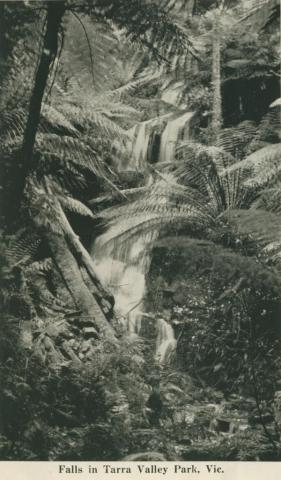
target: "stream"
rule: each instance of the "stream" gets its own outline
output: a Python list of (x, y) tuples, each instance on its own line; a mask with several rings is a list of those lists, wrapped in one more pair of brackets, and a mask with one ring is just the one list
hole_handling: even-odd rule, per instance
[[(151, 242), (151, 235), (145, 235), (138, 238), (134, 243), (126, 241), (116, 245), (109, 251), (106, 244), (107, 234), (104, 234), (97, 238), (92, 248), (92, 253), (96, 272), (102, 283), (110, 289), (115, 298), (115, 312), (129, 333), (140, 334), (142, 325), (146, 315), (143, 302), (146, 291), (146, 276), (149, 270), (150, 262), (147, 245)], [(137, 171), (145, 171), (149, 162), (149, 147), (156, 127), (162, 127), (158, 157), (153, 159), (153, 163), (168, 162), (174, 161), (176, 145), (179, 140), (185, 140), (189, 138), (189, 124), (194, 112), (179, 111), (176, 116), (174, 113), (160, 116), (148, 121), (142, 122), (133, 127), (130, 131), (132, 142), (132, 152), (130, 164), (126, 168)], [(176, 349), (176, 339), (172, 325), (163, 318), (155, 318), (157, 336), (156, 340), (155, 361), (161, 364), (166, 363), (170, 353)], [(174, 101), (174, 91), (170, 95)], [(165, 100), (167, 102), (167, 93)]]

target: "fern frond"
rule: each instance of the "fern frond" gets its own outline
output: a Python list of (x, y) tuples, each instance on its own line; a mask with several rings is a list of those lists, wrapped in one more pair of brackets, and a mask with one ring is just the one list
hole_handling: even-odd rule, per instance
[(125, 113), (132, 115), (132, 111), (128, 108), (124, 107), (122, 112), (121, 107), (116, 105), (115, 111), (101, 107), (94, 104), (82, 105), (84, 106), (69, 103), (65, 103), (61, 108), (61, 110), (73, 123), (89, 133), (95, 129), (97, 129), (102, 134), (113, 135), (123, 140), (127, 138), (128, 136), (127, 132), (109, 117), (117, 118), (118, 114), (124, 119)]
[(158, 4), (146, 0), (140, 4), (139, 0), (132, 0), (129, 2), (126, 0), (97, 0), (93, 8), (92, 13), (99, 19), (104, 21), (106, 19), (125, 31), (127, 37), (135, 43), (139, 43), (148, 48), (149, 52), (157, 58), (165, 58), (169, 60), (173, 58), (176, 53), (186, 55), (187, 52), (195, 54), (192, 42), (185, 28), (175, 21), (169, 13), (168, 9), (163, 8)]
[(101, 236), (99, 240), (103, 246), (107, 245), (113, 255), (114, 253), (114, 246), (124, 241), (129, 241), (136, 236), (152, 235), (154, 240), (162, 228), (174, 226), (176, 228), (181, 227), (190, 227), (191, 230), (201, 229), (201, 231), (212, 227), (215, 221), (215, 215), (212, 209), (207, 203), (205, 198), (197, 191), (191, 188), (178, 184), (172, 176), (163, 176), (163, 178), (150, 186), (133, 193), (139, 197), (129, 204), (125, 204), (106, 209), (101, 212), (101, 217), (105, 219), (109, 228), (107, 232)]
[(244, 183), (246, 186), (251, 188), (262, 187), (279, 177), (281, 170), (281, 144), (271, 144), (251, 154), (241, 161), (236, 163), (228, 168), (225, 172), (230, 173), (241, 170), (251, 172)]
[(95, 218), (94, 214), (92, 212), (88, 207), (78, 200), (73, 198), (69, 196), (63, 196), (59, 195), (58, 198), (63, 208), (67, 210), (83, 216), (87, 216), (91, 218)]
[(183, 142), (178, 148), (178, 160), (173, 167), (175, 177), (182, 183), (199, 190), (201, 194), (206, 196), (216, 212), (220, 212), (227, 208), (233, 208), (241, 203), (243, 195), (240, 188), (240, 173), (224, 175), (223, 173), (226, 167), (230, 165), (234, 162), (234, 158), (228, 153), (219, 147), (207, 146), (191, 142)]
[(65, 115), (57, 110), (54, 106), (47, 104), (43, 104), (41, 111), (41, 122), (40, 124), (41, 130), (48, 132), (52, 129), (58, 130), (60, 132), (64, 134), (70, 134), (68, 135), (78, 136), (79, 133), (72, 123), (68, 119)]
[(56, 159), (61, 162), (67, 165), (67, 162), (89, 170), (99, 177), (105, 177), (106, 173), (102, 161), (94, 150), (80, 138), (74, 138), (70, 136), (61, 136), (54, 134), (38, 134), (36, 138), (35, 151), (39, 153), (42, 158), (46, 160), (50, 158)]
[(19, 109), (16, 111), (14, 110), (2, 113), (0, 118), (0, 122), (1, 140), (2, 144), (1, 147), (6, 146), (13, 146), (15, 142), (17, 144), (22, 140), (22, 136), (24, 131), (26, 120), (26, 113), (23, 109)]
[(120, 242), (125, 242), (134, 240), (137, 237), (142, 238), (149, 233), (151, 241), (157, 237), (161, 228), (170, 226), (179, 227), (190, 227), (191, 231), (197, 230), (204, 231), (208, 226), (205, 218), (200, 219), (200, 216), (195, 212), (187, 207), (177, 208), (173, 208), (163, 205), (162, 209), (159, 209), (158, 214), (143, 213), (142, 215), (136, 214), (133, 219), (130, 220), (126, 217), (123, 221), (119, 219), (118, 223), (112, 223), (109, 228), (108, 232), (99, 237), (99, 242), (102, 246), (102, 248), (107, 247), (108, 249), (108, 253), (114, 255), (114, 250), (116, 249), (116, 245), (120, 245)]
[(25, 263), (30, 261), (35, 256), (41, 242), (40, 238), (24, 229), (19, 231), (18, 231), (15, 237), (12, 237), (9, 243), (5, 254), (9, 262), (12, 267), (17, 265), (23, 262)]
[(44, 260), (36, 261), (30, 264), (27, 269), (28, 272), (43, 272), (43, 273), (51, 271), (54, 267), (53, 262), (51, 258), (45, 258)]
[(128, 217), (133, 216), (137, 213), (145, 214), (146, 213), (157, 213), (162, 210), (165, 206), (176, 207), (181, 207), (185, 205), (197, 211), (210, 218), (213, 218), (213, 210), (206, 205), (206, 198), (199, 192), (197, 190), (190, 187), (179, 184), (173, 176), (165, 174), (161, 176), (161, 180), (156, 181), (144, 189), (137, 189), (137, 192), (133, 192), (137, 197), (134, 202), (124, 205), (111, 207), (102, 212), (102, 216), (108, 220), (126, 216)]

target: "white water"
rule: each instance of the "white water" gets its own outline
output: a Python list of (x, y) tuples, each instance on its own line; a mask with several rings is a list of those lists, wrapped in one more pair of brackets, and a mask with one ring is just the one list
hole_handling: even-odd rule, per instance
[(149, 266), (148, 263), (149, 259), (145, 253), (145, 244), (144, 239), (140, 238), (131, 246), (127, 245), (121, 245), (116, 247), (113, 254), (107, 254), (103, 244), (103, 235), (96, 242), (94, 248), (94, 263), (96, 272), (104, 285), (108, 286), (115, 298), (115, 311), (121, 319), (130, 333), (139, 333), (141, 328), (141, 322), (142, 302), (145, 292), (145, 275)]
[(170, 162), (174, 160), (176, 147), (180, 135), (183, 129), (186, 129), (183, 133), (183, 138), (188, 138), (189, 133), (188, 128), (189, 122), (193, 116), (193, 112), (186, 112), (177, 118), (168, 122), (164, 131), (161, 138), (160, 155), (160, 162)]
[[(113, 229), (120, 234), (120, 225), (115, 225), (106, 233), (97, 239), (93, 248), (93, 253), (95, 269), (103, 284), (109, 287), (115, 298), (115, 310), (125, 326), (129, 333), (141, 333), (142, 320), (144, 316), (143, 311), (143, 300), (146, 289), (145, 276), (149, 269), (150, 259), (147, 250), (148, 245), (153, 239), (152, 234), (143, 235), (132, 245), (126, 241), (117, 243), (110, 251), (106, 246), (107, 240), (111, 235)], [(161, 137), (159, 163), (174, 160), (176, 144), (181, 134), (183, 138), (188, 137), (188, 130), (189, 122), (194, 113), (186, 112), (170, 120), (171, 113), (139, 124), (130, 130), (133, 147), (130, 163), (126, 168), (141, 171), (145, 171), (147, 167), (147, 154), (149, 143), (149, 139), (154, 127), (164, 121), (168, 121)], [(159, 363), (165, 363), (176, 346), (176, 340), (172, 326), (162, 318), (157, 320), (157, 331), (155, 360)]]
[(169, 354), (173, 352), (176, 347), (176, 343), (177, 343), (175, 338), (174, 331), (171, 325), (163, 319), (161, 318), (157, 320), (157, 328), (158, 332), (156, 342), (156, 348), (155, 359), (160, 363), (166, 363), (167, 360), (169, 360)]
[(172, 113), (168, 113), (140, 123), (136, 125), (129, 130), (129, 134), (131, 138), (132, 146), (132, 152), (130, 160), (126, 168), (127, 170), (144, 171), (147, 169), (147, 159), (149, 143), (150, 137), (152, 133), (154, 128), (162, 124), (166, 120), (168, 120)]

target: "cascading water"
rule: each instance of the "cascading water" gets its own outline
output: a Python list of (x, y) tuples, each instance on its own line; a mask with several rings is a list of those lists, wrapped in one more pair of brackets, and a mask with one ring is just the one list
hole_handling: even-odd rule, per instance
[[(152, 234), (145, 234), (132, 244), (128, 241), (119, 242), (109, 251), (107, 247), (107, 241), (110, 236), (114, 237), (112, 229), (119, 228), (115, 225), (106, 233), (97, 238), (92, 250), (96, 272), (101, 280), (112, 292), (115, 298), (115, 311), (120, 317), (129, 333), (140, 333), (143, 315), (143, 300), (146, 288), (145, 277), (149, 269), (150, 259), (147, 251), (148, 245), (153, 238)], [(149, 140), (155, 126), (164, 121), (167, 123), (161, 136), (159, 162), (169, 162), (173, 160), (177, 141), (180, 137), (187, 138), (189, 133), (189, 123), (194, 113), (186, 112), (181, 114), (176, 118), (170, 113), (142, 123), (131, 129), (130, 134), (133, 144), (133, 149), (129, 169), (144, 171), (147, 166), (147, 155), (149, 144)], [(155, 360), (159, 363), (165, 363), (176, 346), (176, 340), (172, 326), (161, 317), (157, 321), (157, 331)]]
[(140, 238), (131, 246), (127, 244), (117, 246), (112, 253), (106, 254), (104, 247), (104, 236), (100, 236), (97, 240), (94, 246), (94, 259), (95, 269), (102, 282), (112, 291), (115, 299), (115, 310), (125, 324), (125, 326), (130, 333), (139, 333), (141, 326), (141, 318), (142, 302), (145, 292), (145, 276), (146, 272), (149, 267), (149, 259), (146, 253), (144, 239)]
[(168, 122), (164, 131), (162, 134), (160, 148), (160, 162), (170, 162), (174, 160), (175, 154), (176, 145), (179, 139), (180, 133), (184, 130), (183, 134), (183, 138), (188, 138), (189, 133), (188, 128), (189, 122), (193, 116), (193, 112), (186, 112), (177, 118), (172, 120)]
[(165, 363), (168, 358), (170, 353), (173, 352), (176, 347), (176, 341), (173, 328), (168, 322), (161, 318), (157, 319), (157, 330), (158, 332), (156, 342), (156, 348), (155, 359), (160, 363)]
[(162, 124), (165, 120), (169, 121), (169, 117), (171, 117), (172, 113), (168, 113), (146, 121), (140, 123), (136, 125), (129, 130), (129, 135), (131, 140), (132, 148), (132, 153), (130, 161), (128, 162), (127, 169), (133, 169), (139, 171), (145, 171), (147, 168), (147, 160), (149, 144), (151, 135), (153, 131), (157, 126)]

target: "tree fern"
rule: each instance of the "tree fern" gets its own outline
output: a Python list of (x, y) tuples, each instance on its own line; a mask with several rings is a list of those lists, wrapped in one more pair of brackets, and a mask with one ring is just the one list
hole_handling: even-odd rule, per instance
[[(139, 192), (140, 198), (135, 197), (131, 203), (106, 209), (101, 214), (107, 222), (109, 229), (100, 239), (101, 244), (107, 245), (113, 255), (116, 244), (126, 241), (130, 241), (137, 235), (146, 235), (153, 232), (155, 238), (163, 229), (172, 227), (181, 230), (189, 231), (191, 235), (204, 235), (210, 238), (219, 238), (223, 225), (233, 227), (233, 235), (252, 238), (262, 248), (268, 248), (278, 241), (280, 233), (279, 223), (280, 219), (276, 212), (267, 214), (264, 210), (261, 214), (252, 209), (248, 210), (257, 194), (252, 195), (244, 185), (245, 175), (232, 156), (218, 147), (209, 147), (189, 142), (183, 142), (177, 149), (177, 160), (171, 165), (163, 164), (162, 169), (172, 171), (172, 175), (160, 175), (161, 180), (157, 181), (143, 191)], [(265, 227), (257, 228), (262, 215), (269, 215), (270, 222), (276, 221), (279, 228), (273, 228), (269, 233)], [(253, 177), (249, 176), (248, 181)], [(244, 221), (246, 217), (249, 221)]]
[(241, 180), (239, 171), (228, 175), (221, 175), (226, 167), (234, 163), (234, 159), (229, 153), (218, 147), (206, 146), (190, 142), (183, 142), (178, 148), (178, 154), (180, 161), (176, 164), (174, 173), (181, 183), (188, 185), (193, 185), (200, 191), (202, 195), (206, 195), (214, 209), (217, 213), (227, 208), (236, 208), (244, 199), (244, 193), (241, 188)]

